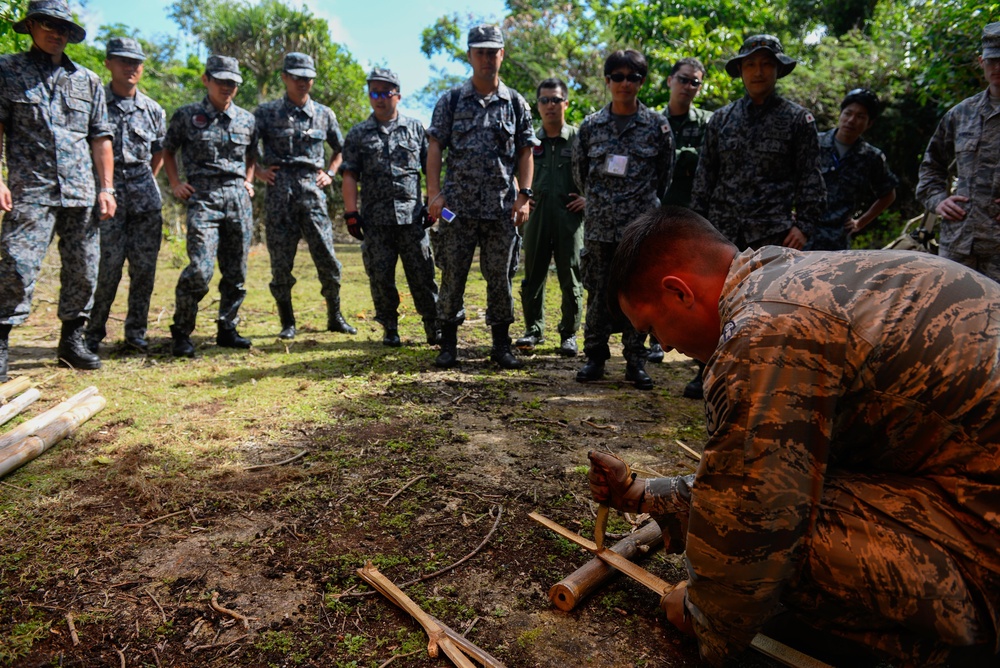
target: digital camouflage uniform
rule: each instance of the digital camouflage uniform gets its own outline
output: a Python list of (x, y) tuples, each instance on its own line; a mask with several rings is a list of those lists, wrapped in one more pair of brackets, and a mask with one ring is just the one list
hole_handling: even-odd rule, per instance
[(336, 154), (342, 151), (343, 139), (334, 111), (310, 98), (301, 109), (286, 96), (281, 99), (261, 104), (255, 111), (257, 130), (263, 145), (262, 162), (269, 166), (278, 166), (274, 185), (268, 185), (265, 203), (267, 219), (266, 241), (271, 263), (272, 279), (269, 289), (277, 302), (291, 302), (291, 290), (296, 281), (292, 273), (298, 242), (304, 237), (317, 269), (322, 294), (331, 308), (340, 309), (341, 264), (335, 256), (332, 226), (328, 211), (325, 191), (316, 184), (317, 173), (325, 169), (324, 142), (328, 143)]
[(936, 665), (954, 648), (979, 644), (986, 653), (996, 653), (1000, 610), (1000, 434), (1000, 287), (974, 272), (927, 254), (890, 251), (807, 253), (772, 247), (735, 256), (720, 298), (721, 339), (704, 375), (709, 439), (696, 476), (648, 480), (643, 508), (660, 523), (669, 552), (685, 551), (689, 575), (688, 604), (703, 657), (716, 666), (741, 651), (781, 603), (810, 624), (903, 659), (906, 665)]
[(341, 172), (351, 172), (361, 185), (361, 215), (364, 222), (364, 238), (361, 248), (376, 314), (374, 319), (389, 330), (397, 329), (399, 294), (395, 279), (397, 260), (401, 260), (415, 306), (429, 333), (435, 331), (438, 286), (435, 282), (435, 267), (428, 234), (424, 227), (420, 173), (425, 170), (428, 142), (423, 125), (417, 120), (400, 115), (384, 126), (372, 115), (352, 128), (345, 141)]
[[(451, 106), (452, 92), (445, 93), (437, 102), (427, 134), (436, 139), (446, 151), (446, 175), (442, 189), (447, 208), (458, 216), (451, 224), (441, 220), (438, 224), (436, 261), (442, 273), (438, 305), (438, 320), (441, 325), (460, 325), (465, 320), (464, 293), (476, 246), (480, 246), (480, 267), (487, 284), (486, 325), (508, 325), (514, 321), (512, 278), (517, 268), (520, 238), (512, 220), (513, 205), (516, 199), (514, 179), (520, 149), (537, 145), (531, 123), (531, 111), (523, 97), (500, 81), (497, 91), (487, 98), (480, 97), (468, 79), (459, 89), (454, 111)], [(521, 110), (515, 114), (515, 104)]]
[(61, 266), (58, 316), (64, 323), (89, 316), (96, 282), (99, 256), (99, 226), (90, 211), (97, 199), (90, 140), (111, 136), (103, 88), (97, 75), (63, 56), (61, 65), (54, 65), (49, 55), (34, 48), (28, 52), (0, 57), (0, 120), (5, 130), (8, 181), (14, 210), (4, 215), (0, 243), (0, 325), (18, 325), (27, 319), (41, 263), (54, 233), (59, 235)]
[(741, 249), (769, 243), (780, 244), (791, 227), (797, 226), (808, 239), (812, 237), (826, 207), (826, 193), (819, 167), (818, 138), (811, 112), (773, 93), (762, 105), (754, 105), (749, 95), (716, 111), (708, 123), (695, 177), (690, 208), (707, 218), (728, 238)]
[(246, 294), (245, 284), (248, 254), (252, 231), (252, 209), (250, 197), (244, 185), (247, 157), (256, 155), (257, 134), (254, 115), (232, 103), (225, 111), (217, 111), (206, 96), (202, 102), (186, 105), (176, 111), (170, 121), (163, 148), (172, 152), (180, 151), (186, 180), (196, 190), (187, 202), (187, 247), (190, 263), (182, 272), (176, 288), (176, 308), (174, 324), (177, 333), (187, 337), (194, 330), (199, 302), (208, 292), (217, 256), (222, 277), (220, 284), (219, 326), (223, 329), (234, 329), (238, 322), (238, 310)]
[(827, 194), (826, 212), (807, 243), (806, 250), (845, 250), (850, 246), (844, 224), (853, 218), (857, 212), (893, 191), (898, 185), (898, 180), (889, 168), (883, 152), (860, 137), (841, 158), (835, 144), (836, 127), (819, 135), (820, 163)]
[(535, 205), (529, 219), (522, 229), (525, 258), (525, 270), (521, 288), (521, 294), (525, 325), (525, 335), (542, 338), (545, 326), (544, 307), (545, 286), (551, 258), (554, 256), (561, 293), (561, 319), (557, 328), (562, 340), (573, 337), (580, 325), (583, 302), (583, 288), (579, 254), (583, 247), (583, 214), (567, 210), (570, 193), (580, 193), (574, 181), (572, 167), (572, 148), (577, 132), (575, 127), (564, 124), (558, 137), (548, 137), (543, 127), (535, 135), (541, 144), (533, 148), (534, 171), (533, 186)]
[[(129, 264), (129, 284), (128, 307), (124, 328), (127, 340), (145, 338), (150, 301), (154, 286), (157, 257), (162, 237), (162, 198), (151, 167), (152, 156), (161, 151), (166, 132), (165, 112), (160, 105), (138, 90), (132, 99), (114, 95), (109, 84), (105, 91), (109, 121), (113, 127), (114, 183), (118, 205), (115, 216), (105, 221), (98, 221), (100, 229), (100, 263), (92, 313), (86, 336), (88, 340), (101, 341), (106, 335), (106, 323), (117, 292), (125, 259)], [(93, 216), (100, 218), (96, 209)]]
[[(934, 211), (939, 204), (951, 194), (967, 196), (970, 200), (961, 204), (967, 213), (962, 221), (940, 220), (940, 255), (976, 269), (1000, 282), (1000, 225), (997, 221), (1000, 207), (994, 200), (1000, 198), (1000, 110), (991, 104), (988, 89), (954, 106), (944, 115), (928, 145), (920, 169), (916, 196), (929, 211)], [(949, 192), (950, 181), (949, 165), (956, 160), (957, 183), (954, 193)]]
[(663, 199), (663, 204), (690, 207), (691, 195), (698, 163), (699, 155), (708, 123), (714, 112), (691, 106), (687, 114), (681, 115), (669, 115), (669, 109), (665, 110), (664, 115), (668, 120), (672, 130), (675, 147), (675, 161), (672, 181)]
[[(614, 331), (621, 331), (625, 358), (633, 364), (644, 365), (646, 333), (637, 333), (628, 321), (614, 322), (607, 306), (606, 288), (609, 280), (610, 264), (627, 225), (641, 214), (660, 205), (659, 198), (671, 182), (674, 158), (674, 142), (666, 117), (649, 109), (640, 102), (638, 111), (619, 134), (610, 105), (586, 118), (580, 128), (573, 149), (573, 169), (576, 183), (582, 187), (587, 201), (584, 217), (584, 247), (581, 260), (584, 286), (587, 290), (584, 352), (589, 360), (602, 361), (610, 358), (609, 338)], [(628, 156), (626, 172), (622, 177), (609, 172), (606, 164), (614, 156)]]

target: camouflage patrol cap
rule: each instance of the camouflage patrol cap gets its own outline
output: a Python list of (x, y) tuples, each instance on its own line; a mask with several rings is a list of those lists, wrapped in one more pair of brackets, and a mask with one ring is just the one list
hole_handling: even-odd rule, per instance
[(499, 49), (504, 48), (504, 39), (500, 28), (495, 25), (483, 24), (471, 28), (468, 34), (467, 43), (468, 48), (490, 48)]
[(29, 19), (47, 17), (63, 23), (69, 28), (68, 43), (81, 43), (86, 37), (86, 30), (74, 21), (66, 0), (31, 0), (28, 5), (26, 16), (12, 25), (14, 31), (21, 34), (30, 34), (26, 23)]
[(993, 22), (984, 27), (982, 35), (982, 58), (1000, 58), (1000, 22)]
[(316, 71), (314, 62), (311, 56), (307, 54), (299, 52), (290, 52), (285, 55), (283, 65), (283, 71), (294, 76), (312, 78), (316, 78)]
[(400, 88), (400, 81), (397, 74), (386, 68), (374, 67), (369, 74), (367, 78), (367, 82), (378, 81), (382, 81), (390, 84), (394, 86), (398, 89)]
[(238, 84), (242, 84), (243, 80), (240, 72), (238, 59), (219, 55), (213, 55), (208, 58), (206, 66), (206, 73), (214, 79), (232, 81)]
[(115, 37), (108, 40), (106, 47), (106, 57), (110, 57), (114, 56), (133, 60), (144, 61), (146, 57), (138, 41), (132, 38), (126, 37)]
[(725, 68), (727, 73), (734, 78), (740, 77), (740, 65), (743, 59), (755, 52), (762, 50), (766, 50), (772, 53), (779, 61), (777, 73), (777, 78), (781, 78), (789, 74), (795, 68), (797, 61), (786, 55), (780, 42), (777, 37), (765, 34), (750, 36), (745, 40), (737, 55), (727, 62)]

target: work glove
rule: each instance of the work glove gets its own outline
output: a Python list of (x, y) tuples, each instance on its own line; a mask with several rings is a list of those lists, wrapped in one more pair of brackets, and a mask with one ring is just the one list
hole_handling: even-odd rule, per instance
[(591, 464), (588, 474), (588, 478), (592, 497), (599, 503), (607, 503), (612, 507), (621, 511), (633, 513), (640, 512), (645, 492), (645, 479), (638, 479), (625, 462), (616, 456), (595, 451), (591, 451), (587, 453)]
[(360, 214), (356, 211), (352, 211), (344, 213), (344, 218), (347, 224), (347, 228), (350, 235), (360, 241), (364, 241), (363, 226), (363, 222)]

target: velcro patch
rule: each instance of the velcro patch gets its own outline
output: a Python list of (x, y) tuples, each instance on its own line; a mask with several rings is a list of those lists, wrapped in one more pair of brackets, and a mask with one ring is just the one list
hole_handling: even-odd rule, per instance
[(205, 129), (209, 124), (209, 120), (206, 114), (199, 113), (192, 116), (191, 121), (193, 126), (199, 129)]

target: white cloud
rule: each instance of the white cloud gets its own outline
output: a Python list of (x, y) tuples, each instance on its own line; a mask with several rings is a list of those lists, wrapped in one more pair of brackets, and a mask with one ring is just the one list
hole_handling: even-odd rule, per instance
[(339, 16), (325, 9), (324, 5), (328, 3), (323, 0), (303, 0), (301, 6), (305, 7), (316, 17), (326, 20), (329, 26), (331, 38), (334, 42), (345, 45), (352, 51), (356, 50), (357, 44)]
[(83, 6), (73, 2), (70, 9), (76, 14), (87, 33), (87, 41), (93, 43), (97, 35), (100, 26), (108, 23), (105, 18), (103, 10), (94, 6), (90, 3)]

